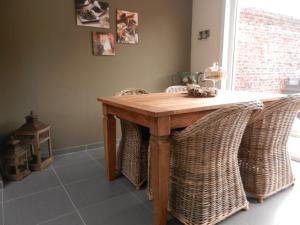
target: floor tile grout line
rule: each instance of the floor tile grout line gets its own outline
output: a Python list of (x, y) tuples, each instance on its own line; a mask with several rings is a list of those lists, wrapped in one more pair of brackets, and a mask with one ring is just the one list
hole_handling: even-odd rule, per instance
[[(144, 207), (144, 203), (133, 194), (132, 191), (127, 188), (126, 185), (121, 182), (120, 182), (124, 189), (125, 188), (127, 191), (128, 192), (124, 194), (126, 194), (130, 193), (133, 197), (141, 203), (143, 204), (143, 207), (148, 209), (149, 210), (145, 205)], [(89, 154), (88, 151), (90, 150), (86, 150), (87, 155), (93, 160), (97, 163), (100, 164), (105, 170), (105, 168), (102, 164), (102, 163), (98, 161), (98, 160), (94, 158), (94, 156)], [(94, 206), (106, 201), (107, 200), (103, 200), (103, 201), (98, 202), (94, 204), (89, 205), (81, 208), (79, 209), (84, 209), (90, 207), (90, 206)], [(109, 199), (111, 199), (115, 198), (121, 195), (116, 195), (118, 196), (115, 196)]]
[[(151, 211), (142, 200), (137, 197), (125, 184), (122, 183), (124, 182), (120, 182), (123, 187), (137, 200), (141, 203), (142, 203), (142, 204), (145, 209), (150, 211), (151, 213)], [(93, 157), (95, 156), (90, 155), (87, 151), (87, 153), (89, 156), (90, 157), (98, 163), (104, 167), (105, 170), (105, 167), (101, 164), (102, 163), (98, 161), (94, 158)]]
[(74, 211), (67, 213), (61, 215), (45, 221), (41, 222), (35, 225), (41, 225), (46, 223), (51, 222), (64, 217), (70, 215), (74, 214), (72, 213), (77, 213), (74, 209)]
[(60, 183), (59, 185), (49, 188), (36, 192), (24, 195), (14, 198), (9, 199), (4, 201), (3, 199), (3, 203), (9, 203), (9, 202), (17, 200), (31, 196), (45, 192), (57, 189), (61, 187)]
[(103, 143), (101, 142), (96, 142), (94, 143), (87, 144), (72, 146), (66, 147), (64, 148), (54, 149), (54, 151), (59, 151), (57, 152), (61, 151), (68, 150), (68, 149), (81, 148), (81, 147), (85, 149), (87, 149), (88, 146), (93, 145), (99, 145), (99, 147), (103, 147)]
[(124, 188), (137, 200), (141, 203), (142, 203), (143, 207), (150, 211), (151, 212), (152, 212), (146, 205), (143, 201), (136, 196), (133, 191), (129, 190), (129, 188), (127, 188), (127, 186), (121, 182), (121, 186), (122, 184)]
[(83, 218), (82, 217), (78, 209), (72, 199), (66, 188), (58, 175), (53, 167), (51, 165), (51, 168), (54, 173), (57, 177), (57, 178), (59, 181), (66, 194), (74, 208), (76, 212), (80, 218), (84, 225), (87, 225)]
[(104, 147), (100, 147), (98, 148), (93, 148), (84, 150), (87, 151), (91, 151), (96, 150), (100, 150), (104, 151)]
[(149, 209), (143, 201), (136, 196), (133, 192), (129, 192), (135, 199), (139, 201), (146, 210), (150, 211), (150, 213), (152, 213), (151, 209)]
[[(98, 177), (98, 175), (94, 175), (96, 176), (92, 176), (87, 178), (80, 179), (72, 182), (66, 183), (61, 182), (66, 186), (67, 186), (78, 183), (89, 180), (93, 178)], [(89, 150), (85, 150), (82, 152), (85, 152), (90, 159), (94, 162), (97, 164), (95, 165), (100, 165), (102, 169), (106, 169), (105, 168), (101, 163), (102, 162), (100, 162), (87, 152)], [(56, 173), (56, 169), (64, 168), (65, 167), (69, 167), (67, 166), (65, 166), (56, 168), (53, 166), (52, 165), (53, 171), (54, 169)], [(76, 165), (74, 164), (70, 165), (69, 166), (71, 166)]]
[(85, 178), (77, 180), (72, 182), (66, 183), (63, 184), (66, 186), (70, 186), (71, 185), (80, 183), (86, 181), (90, 180), (97, 177), (98, 179), (99, 177), (99, 175), (95, 175)]
[[(89, 155), (87, 156), (92, 159), (94, 161), (95, 159), (93, 155), (88, 152), (90, 150), (84, 150), (79, 153), (83, 153), (83, 152)], [(53, 166), (56, 170), (57, 169), (64, 168), (70, 166), (75, 165), (77, 164), (72, 164), (71, 165), (67, 165), (57, 166), (55, 167)], [(75, 153), (66, 153), (68, 154), (64, 154), (64, 156), (67, 155), (67, 156)], [(94, 150), (98, 150), (102, 151), (99, 149), (91, 149)], [(101, 163), (99, 164), (103, 167), (104, 167)], [(61, 156), (56, 157), (59, 158), (61, 158)], [(78, 153), (77, 151), (75, 154)], [(97, 163), (98, 163), (98, 162), (96, 159)]]
[[(57, 167), (52, 166), (56, 169), (58, 169), (65, 168), (71, 166), (78, 165), (76, 164), (81, 164), (82, 162), (78, 163), (74, 163), (69, 165), (55, 166)], [(89, 161), (84, 161), (84, 163), (85, 163)]]
[(104, 164), (103, 166), (102, 163), (97, 160), (94, 156), (90, 155), (90, 152), (89, 154), (87, 150), (86, 153), (90, 159), (91, 159), (101, 166), (104, 170), (105, 168)]
[(102, 146), (102, 148), (100, 147), (101, 148), (86, 149), (80, 150), (82, 151), (71, 152), (63, 154), (55, 155), (55, 157), (59, 158), (64, 156), (68, 156), (73, 154), (77, 154), (87, 151), (91, 151), (98, 150), (103, 151), (104, 150)]
[[(140, 202), (145, 209), (151, 212), (152, 212), (151, 209), (148, 208), (145, 203), (134, 194), (126, 185), (121, 182), (120, 182), (121, 184), (131, 195), (133, 197), (139, 202)], [(97, 148), (93, 149), (88, 149), (84, 150), (90, 159), (94, 160), (97, 163), (105, 169), (105, 167), (102, 163), (97, 160), (95, 156), (91, 155), (88, 151), (93, 150), (99, 150), (102, 148)]]
[(54, 155), (54, 157), (61, 158), (59, 157), (68, 156), (74, 154), (76, 154), (87, 151), (92, 151), (97, 150), (104, 151), (104, 147), (100, 147), (98, 148), (84, 149), (79, 151), (71, 152), (62, 154)]
[[(14, 198), (3, 201), (5, 200), (2, 201), (5, 203), (7, 203), (11, 201), (17, 200), (28, 197), (33, 195), (42, 193), (48, 191), (49, 191), (60, 188), (61, 187), (63, 186), (60, 183), (59, 185), (49, 188), (36, 192), (35, 192), (28, 194), (24, 195)], [(85, 181), (89, 180), (93, 178), (97, 177), (99, 176), (91, 176), (91, 177), (80, 179), (72, 182), (66, 183), (63, 185), (67, 186), (71, 185)]]
[[(126, 185), (121, 182), (120, 182), (121, 184), (128, 192), (133, 197), (139, 202), (142, 203), (143, 208), (151, 212), (151, 211), (142, 200), (137, 197)], [(95, 157), (88, 152), (88, 151), (93, 150), (101, 150), (101, 148), (97, 148), (93, 149), (86, 149), (81, 152), (86, 152), (86, 153), (90, 159), (91, 159), (101, 166), (101, 167), (105, 169), (104, 165), (95, 158), (97, 157)], [(89, 178), (81, 180), (71, 183), (67, 184), (64, 185), (68, 185), (82, 182), (83, 181), (91, 179), (92, 178)], [(95, 205), (96, 205), (102, 202), (104, 201), (99, 202), (94, 204), (93, 203), (92, 206)], [(90, 206), (90, 205), (82, 208), (79, 209), (84, 209)], [(57, 168), (53, 168), (54, 170)], [(119, 196), (114, 196), (116, 197), (120, 196), (118, 195)]]
[[(41, 225), (55, 220), (74, 213), (77, 213), (80, 218), (84, 224), (85, 225), (87, 225), (86, 224), (81, 215), (78, 209), (72, 200), (64, 186), (60, 181), (60, 185), (52, 188), (46, 189), (46, 190), (34, 193), (24, 196), (22, 198), (37, 194), (51, 190), (57, 189), (61, 187), (63, 188), (72, 204), (75, 210), (71, 212), (63, 214), (59, 216), (37, 224), (37, 225)], [(109, 199), (104, 200), (87, 206), (80, 208), (81, 210), (101, 204), (106, 201), (119, 197), (121, 195), (117, 195)], [(4, 225), (4, 203), (3, 199), (4, 195), (4, 191), (2, 189), (2, 219), (3, 225)], [(123, 195), (130, 193), (132, 196), (133, 194), (121, 181), (122, 186), (129, 192), (122, 194)], [(17, 200), (21, 198), (22, 197), (7, 201), (5, 203), (15, 200)], [(56, 173), (57, 172), (53, 171), (58, 179), (60, 180), (60, 179)], [(135, 195), (134, 197), (140, 202), (141, 202)], [(143, 207), (145, 207), (149, 210), (146, 206)]]
[(96, 206), (102, 204), (107, 201), (109, 201), (116, 198), (121, 197), (121, 196), (129, 194), (129, 192), (125, 192), (127, 193), (123, 193), (112, 197), (104, 200), (102, 200), (98, 202), (93, 203), (89, 205), (79, 208), (79, 210), (84, 210), (88, 208)]

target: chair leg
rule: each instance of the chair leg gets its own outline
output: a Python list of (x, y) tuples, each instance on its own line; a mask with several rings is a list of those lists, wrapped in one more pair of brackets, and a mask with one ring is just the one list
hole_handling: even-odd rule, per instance
[(258, 197), (257, 199), (258, 203), (262, 204), (264, 200), (262, 197)]
[(242, 209), (242, 211), (246, 211), (250, 209), (249, 205), (246, 206), (246, 207)]

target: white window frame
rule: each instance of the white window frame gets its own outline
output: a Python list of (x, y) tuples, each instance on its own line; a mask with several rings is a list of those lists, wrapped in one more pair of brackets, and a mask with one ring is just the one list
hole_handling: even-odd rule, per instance
[(221, 57), (222, 65), (226, 72), (226, 76), (224, 76), (224, 80), (222, 82), (222, 89), (224, 89), (233, 90), (234, 86), (235, 78), (235, 74), (234, 70), (235, 66), (235, 49), (237, 38), (237, 25), (239, 21), (239, 0), (226, 0), (225, 5), (224, 23), (223, 34)]
[[(235, 62), (236, 64), (235, 55), (235, 48), (237, 43), (238, 37), (238, 32), (237, 32), (239, 21), (239, 15), (240, 9), (239, 4), (239, 0), (226, 0), (224, 14), (222, 17), (224, 21), (224, 26), (222, 30), (223, 35), (223, 39), (221, 42), (221, 47), (220, 60), (222, 63), (222, 67), (226, 70), (226, 75), (222, 81), (222, 89), (234, 90), (235, 84)], [(300, 157), (291, 154), (292, 160), (300, 162)]]

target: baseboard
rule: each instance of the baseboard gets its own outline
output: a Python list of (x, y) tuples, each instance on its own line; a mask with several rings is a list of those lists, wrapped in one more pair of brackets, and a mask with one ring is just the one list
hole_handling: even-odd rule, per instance
[(53, 155), (61, 155), (71, 153), (83, 151), (93, 149), (102, 148), (104, 147), (104, 143), (102, 142), (97, 142), (99, 143), (94, 143), (82, 145), (76, 146), (72, 146), (58, 149), (54, 149), (53, 151)]
[[(59, 155), (67, 154), (77, 152), (88, 150), (95, 149), (104, 148), (104, 144), (103, 142), (99, 142), (97, 143), (93, 143), (82, 145), (76, 146), (72, 146), (59, 149), (55, 149), (53, 150), (53, 154), (54, 156)], [(117, 146), (120, 140), (118, 138), (117, 141)]]

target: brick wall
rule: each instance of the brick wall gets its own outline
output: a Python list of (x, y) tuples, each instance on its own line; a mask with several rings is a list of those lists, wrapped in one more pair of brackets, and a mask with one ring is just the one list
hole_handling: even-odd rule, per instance
[(282, 87), (287, 78), (300, 78), (300, 19), (290, 17), (256, 10), (251, 8), (243, 8), (240, 14), (240, 21), (238, 29), (238, 37), (236, 53), (235, 82), (235, 90), (242, 90), (261, 91), (270, 92), (281, 92)]

